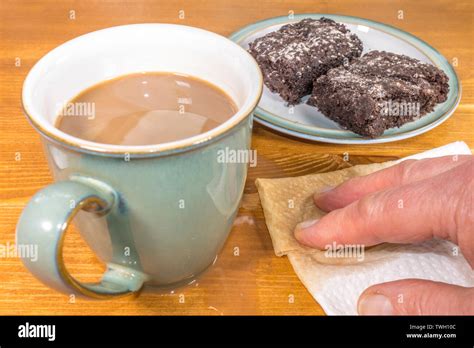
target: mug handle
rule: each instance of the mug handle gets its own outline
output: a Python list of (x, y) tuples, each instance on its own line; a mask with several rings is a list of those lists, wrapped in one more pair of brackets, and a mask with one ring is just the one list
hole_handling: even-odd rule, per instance
[(99, 283), (82, 283), (76, 280), (66, 269), (63, 258), (63, 245), (65, 233), (75, 215), (83, 208), (92, 208), (95, 213), (105, 215), (111, 211), (117, 200), (116, 192), (107, 185), (97, 180), (89, 178), (84, 178), (77, 180), (70, 180), (53, 183), (35, 194), (23, 210), (16, 228), (16, 246), (36, 246), (37, 254), (36, 260), (21, 255), (22, 261), (32, 274), (48, 286), (64, 293), (93, 298), (102, 299), (133, 294), (140, 290), (146, 278), (142, 272), (131, 268), (109, 263), (107, 269)]

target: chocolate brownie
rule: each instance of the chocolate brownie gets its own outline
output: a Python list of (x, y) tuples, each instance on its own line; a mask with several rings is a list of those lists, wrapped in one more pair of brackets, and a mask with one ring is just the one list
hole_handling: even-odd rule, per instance
[(298, 103), (302, 97), (311, 93), (313, 82), (316, 78), (324, 74), (330, 69), (361, 55), (362, 49), (362, 43), (358, 37), (350, 32), (344, 25), (327, 18), (322, 18), (317, 20), (308, 18), (295, 23), (284, 25), (278, 30), (270, 33), (251, 42), (249, 46), (249, 51), (256, 60), (262, 70), (265, 84), (271, 91), (279, 94), (290, 105)]
[(386, 129), (400, 126), (433, 110), (435, 105), (446, 101), (449, 90), (448, 83), (449, 79), (443, 71), (434, 66), (406, 56), (382, 51), (372, 51), (359, 58), (354, 60), (349, 64), (332, 69), (327, 74), (316, 79), (314, 83), (312, 95), (307, 103), (317, 107), (325, 115), (339, 124), (344, 128), (364, 136), (375, 137), (382, 135)]

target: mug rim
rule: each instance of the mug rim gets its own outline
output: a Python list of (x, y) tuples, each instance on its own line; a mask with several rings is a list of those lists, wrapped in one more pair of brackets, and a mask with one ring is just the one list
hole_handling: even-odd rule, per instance
[[(23, 111), (31, 125), (44, 137), (77, 150), (107, 155), (144, 155), (161, 154), (189, 149), (199, 145), (206, 144), (228, 132), (239, 124), (251, 114), (257, 105), (263, 92), (263, 78), (262, 73), (255, 59), (243, 48), (226, 37), (221, 35), (201, 28), (177, 24), (159, 23), (137, 23), (109, 27), (83, 34), (63, 43), (49, 51), (36, 62), (28, 73), (23, 83), (21, 102)], [(90, 36), (97, 35), (106, 31), (124, 30), (129, 28), (148, 27), (151, 26), (163, 26), (176, 29), (189, 30), (224, 39), (246, 56), (254, 67), (256, 72), (255, 81), (258, 85), (255, 95), (249, 97), (250, 102), (246, 101), (244, 106), (240, 109), (227, 120), (218, 126), (206, 132), (190, 137), (169, 142), (147, 145), (122, 145), (108, 144), (90, 141), (73, 136), (49, 124), (40, 114), (33, 111), (28, 106), (27, 93), (32, 77), (40, 68), (56, 51), (64, 48), (64, 46), (73, 44)]]

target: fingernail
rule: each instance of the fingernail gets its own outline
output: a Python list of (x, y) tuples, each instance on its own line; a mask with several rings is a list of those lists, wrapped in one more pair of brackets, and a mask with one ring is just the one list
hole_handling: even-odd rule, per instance
[(296, 227), (296, 229), (305, 229), (309, 227), (314, 225), (318, 220), (319, 219), (312, 219), (314, 220), (309, 220), (299, 223)]
[(379, 294), (370, 294), (372, 295), (367, 295), (362, 298), (359, 303), (358, 307), (358, 311), (360, 315), (393, 315), (394, 311), (390, 300), (386, 296)]
[(326, 186), (324, 187), (320, 190), (316, 192), (315, 192), (313, 196), (316, 198), (321, 196), (333, 190), (334, 187), (330, 186)]
[(300, 241), (304, 242), (306, 233), (305, 234), (304, 230), (316, 224), (319, 220), (317, 219), (312, 219), (314, 220), (309, 220), (299, 223), (295, 228), (294, 235), (295, 233), (295, 238)]
[(334, 189), (334, 186), (326, 186), (322, 188), (318, 193), (319, 194), (323, 194), (328, 192)]

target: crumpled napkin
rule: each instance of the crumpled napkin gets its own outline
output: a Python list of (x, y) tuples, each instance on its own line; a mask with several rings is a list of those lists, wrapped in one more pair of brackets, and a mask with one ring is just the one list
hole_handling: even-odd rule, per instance
[[(328, 315), (357, 315), (357, 302), (360, 295), (369, 286), (384, 282), (408, 278), (425, 279), (470, 287), (474, 286), (474, 273), (456, 246), (448, 241), (433, 240), (417, 244), (391, 244), (387, 243), (365, 249), (362, 254), (355, 251), (353, 257), (326, 257), (325, 252), (300, 245), (294, 238), (293, 231), (297, 223), (324, 215), (312, 202), (312, 194), (328, 186), (335, 186), (354, 176), (367, 174), (395, 164), (400, 161), (393, 161), (384, 163), (357, 166), (329, 173), (316, 174), (299, 177), (272, 179), (257, 179), (257, 185), (270, 235), (277, 256), (287, 255), (296, 273), (302, 282)], [(460, 154), (471, 154), (469, 147), (463, 142), (456, 142), (405, 158), (418, 159)]]

